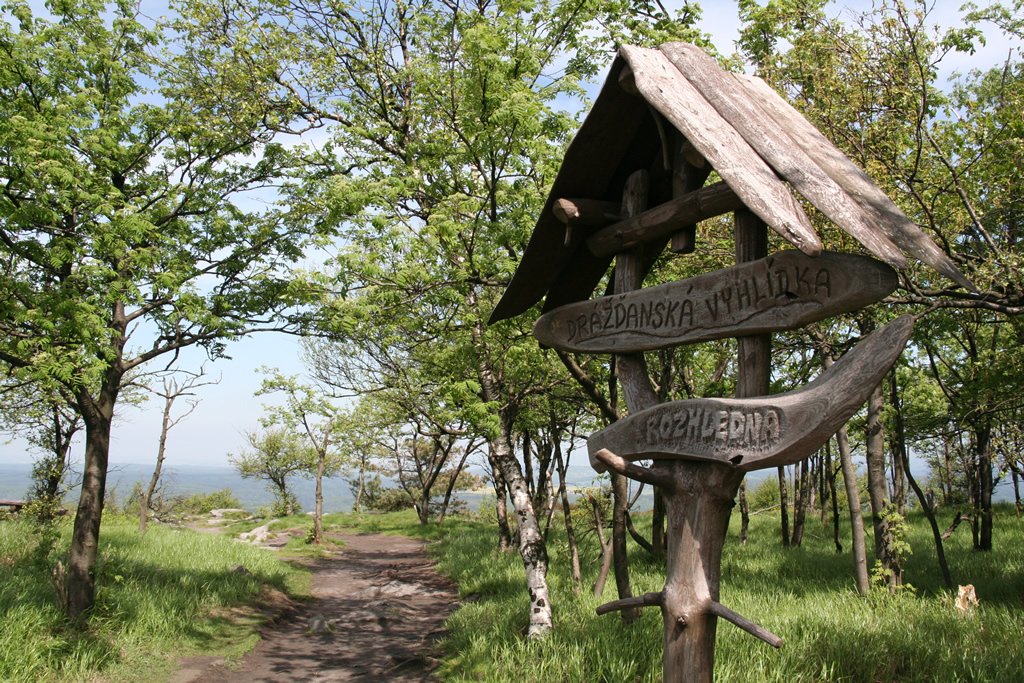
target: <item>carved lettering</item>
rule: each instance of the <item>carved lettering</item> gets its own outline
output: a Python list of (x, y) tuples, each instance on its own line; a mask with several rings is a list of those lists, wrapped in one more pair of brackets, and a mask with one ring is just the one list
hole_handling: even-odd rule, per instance
[(813, 294), (814, 289), (810, 281), (807, 278), (810, 270), (809, 266), (805, 268), (795, 267), (796, 280), (798, 284), (798, 294)]
[(741, 309), (748, 307), (752, 304), (752, 298), (750, 290), (752, 282), (752, 280), (742, 280), (737, 286), (737, 307)]
[(744, 428), (746, 420), (746, 416), (741, 411), (730, 411), (729, 416), (729, 423), (728, 438), (730, 443), (742, 443), (744, 432)]
[(827, 298), (832, 297), (831, 275), (828, 269), (823, 268), (819, 269), (815, 277), (814, 292), (815, 295), (823, 294)]
[(694, 319), (693, 304), (691, 300), (687, 299), (682, 302), (679, 318), (679, 327), (683, 327), (685, 318), (687, 326), (692, 328), (694, 325)]
[(657, 449), (671, 446), (673, 450), (702, 454), (732, 452), (758, 452), (772, 448), (784, 434), (781, 413), (773, 408), (752, 408), (712, 409), (698, 405), (662, 411), (648, 417), (642, 427), (642, 450)]
[[(647, 294), (645, 290), (603, 297), (593, 301), (574, 304), (547, 313), (545, 317), (552, 320), (544, 329), (544, 341), (557, 347), (559, 343), (569, 343), (583, 349), (588, 341), (623, 335), (623, 341), (617, 343), (616, 348), (629, 348), (629, 342), (647, 337), (642, 343), (648, 348), (663, 341), (670, 343), (673, 338), (714, 338), (714, 330), (733, 330), (742, 335), (741, 327), (763, 323), (785, 326), (786, 314), (772, 312), (792, 305), (799, 310), (793, 315), (808, 315), (808, 303), (817, 304), (826, 312), (851, 297), (852, 264), (829, 262), (817, 263), (797, 254), (764, 259), (757, 267), (738, 267), (719, 272), (716, 277), (700, 276), (694, 280), (706, 285), (703, 289), (686, 281), (660, 286), (658, 294)], [(593, 343), (594, 351), (600, 343)]]

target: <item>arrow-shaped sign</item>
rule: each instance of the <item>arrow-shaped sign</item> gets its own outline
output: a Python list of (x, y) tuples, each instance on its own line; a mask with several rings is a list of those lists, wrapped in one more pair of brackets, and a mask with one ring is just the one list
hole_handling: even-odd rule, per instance
[(605, 449), (627, 460), (658, 459), (684, 459), (707, 460), (729, 463), (748, 471), (795, 463), (811, 455), (846, 422), (865, 401), (901, 353), (912, 332), (915, 317), (905, 314), (871, 334), (808, 385), (796, 390), (771, 396), (747, 399), (694, 399), (665, 403), (627, 417), (592, 435), (588, 440), (591, 465), (600, 472), (606, 468), (593, 454)]
[(590, 353), (627, 353), (653, 350), (673, 345), (792, 329), (841, 313), (856, 310), (880, 300), (894, 290), (898, 281), (894, 268), (866, 256), (826, 252), (811, 258), (797, 251), (786, 251), (761, 259), (679, 281), (562, 306), (538, 318), (533, 334), (542, 344), (563, 350)]

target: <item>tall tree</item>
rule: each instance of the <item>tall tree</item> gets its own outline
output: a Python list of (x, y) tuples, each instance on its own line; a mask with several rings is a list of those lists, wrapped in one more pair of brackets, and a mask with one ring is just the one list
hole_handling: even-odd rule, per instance
[[(347, 179), (336, 178), (324, 185), (331, 217), (349, 227), (349, 246), (339, 259), (340, 280), (334, 288), (348, 296), (363, 290), (381, 324), (402, 323), (401, 330), (410, 341), (444, 343), (446, 373), (438, 377), (439, 388), (459, 397), (457, 405), (489, 444), (490, 455), (508, 486), (518, 521), (520, 548), (530, 594), (529, 636), (544, 634), (552, 624), (546, 577), (547, 552), (516, 450), (515, 425), (527, 396), (543, 390), (550, 380), (523, 321), (488, 328), (485, 322), (520, 253), (560, 148), (573, 125), (573, 118), (554, 109), (557, 98), (579, 96), (579, 76), (593, 74), (598, 66), (582, 32), (595, 10), (584, 2), (503, 3), (416, 3), (290, 3), (285, 11), (278, 3), (262, 2), (240, 7), (210, 3), (208, 29), (225, 28), (233, 45), (262, 54), (265, 43), (286, 47), (276, 75), (293, 92), (301, 95), (310, 109), (335, 123), (333, 145), (360, 174)], [(345, 299), (341, 299), (337, 321), (344, 331)]]
[(341, 431), (345, 426), (344, 413), (339, 406), (332, 402), (324, 389), (313, 384), (303, 384), (297, 377), (284, 375), (278, 371), (264, 369), (265, 377), (256, 395), (283, 394), (284, 401), (282, 405), (265, 406), (265, 412), (261, 420), (267, 429), (278, 427), (297, 435), (311, 455), (306, 469), (315, 481), (315, 497), (312, 542), (318, 544), (322, 543), (323, 529), (323, 479), (338, 472), (344, 463), (337, 447), (342, 438)]
[(186, 35), (167, 54), (161, 54), (162, 27), (144, 20), (137, 4), (124, 0), (108, 6), (100, 0), (50, 3), (50, 19), (35, 16), (28, 2), (10, 2), (0, 25), (0, 229), (0, 358), (20, 378), (60, 389), (82, 417), (85, 427), (85, 459), (81, 492), (72, 535), (66, 586), (68, 612), (74, 620), (85, 617), (95, 602), (97, 555), (113, 415), (129, 371), (190, 345), (202, 346), (213, 358), (223, 353), (224, 341), (253, 330), (293, 328), (293, 320), (286, 312), (298, 301), (298, 291), (285, 271), (312, 235), (303, 220), (285, 221), (283, 212), (247, 210), (241, 195), (285, 182), (296, 165), (291, 151), (270, 142), (278, 127), (292, 120), (295, 110), (268, 85), (259, 70), (240, 70), (227, 79), (198, 70), (194, 52), (201, 48)]
[(299, 510), (298, 500), (291, 487), (290, 480), (295, 474), (307, 472), (315, 462), (315, 457), (310, 457), (310, 450), (302, 444), (300, 435), (283, 427), (264, 427), (261, 431), (248, 431), (245, 435), (249, 447), (235, 454), (229, 454), (228, 459), (242, 477), (263, 480), (276, 498), (270, 512), (274, 515), (285, 516), (296, 514)]
[[(952, 417), (949, 444), (964, 439), (973, 475), (977, 547), (991, 548), (991, 492), (995, 465), (990, 451), (992, 427), (1003, 411), (1013, 412), (1020, 366), (1015, 317), (1024, 311), (1024, 291), (1016, 283), (1021, 282), (1020, 205), (1017, 188), (1021, 181), (1023, 127), (1019, 113), (1024, 91), (1021, 2), (998, 3), (982, 9), (966, 4), (957, 26), (935, 27), (931, 13), (935, 6), (922, 1), (888, 0), (855, 17), (851, 25), (827, 16), (822, 0), (774, 2), (764, 6), (744, 0), (739, 6), (746, 25), (740, 42), (744, 52), (776, 87), (790, 95), (796, 106), (876, 178), (911, 218), (924, 227), (952, 257), (976, 289), (953, 288), (924, 269), (912, 269), (894, 302), (939, 308), (920, 326), (919, 339), (930, 348), (931, 358), (926, 366), (943, 386)], [(998, 32), (1008, 38), (1011, 46), (1004, 65), (941, 82), (942, 61), (955, 52), (971, 53), (979, 41)]]

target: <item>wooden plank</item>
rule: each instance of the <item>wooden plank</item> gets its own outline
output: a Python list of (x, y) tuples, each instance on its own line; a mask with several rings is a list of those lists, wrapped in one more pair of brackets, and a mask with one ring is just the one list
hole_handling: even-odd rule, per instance
[(611, 256), (643, 242), (654, 241), (667, 238), (684, 226), (742, 208), (743, 204), (731, 187), (723, 182), (719, 182), (688, 193), (628, 218), (602, 228), (588, 237), (586, 244), (591, 253), (599, 257)]
[(786, 240), (809, 255), (815, 255), (821, 251), (821, 243), (809, 220), (785, 185), (733, 127), (728, 124), (663, 54), (657, 50), (625, 46), (619, 51), (632, 68), (635, 81), (642, 95), (677, 128), (711, 164), (747, 206)]
[[(672, 157), (672, 197), (677, 199), (701, 188), (706, 181), (712, 168), (683, 135), (673, 128), (670, 138), (670, 143), (674, 149)], [(696, 249), (696, 222), (685, 225), (672, 235), (670, 241), (670, 249), (673, 253), (682, 254), (693, 253)]]
[[(617, 83), (619, 71), (626, 65), (622, 59), (616, 59), (592, 108), (568, 148), (549, 195), (514, 275), (488, 320), (492, 323), (521, 314), (547, 295), (554, 293), (561, 303), (588, 298), (599, 279), (606, 273), (611, 258), (595, 258), (586, 250), (581, 239), (575, 238), (566, 245), (562, 225), (552, 212), (553, 204), (558, 198), (579, 197), (619, 201), (624, 177), (619, 167), (639, 150), (646, 154), (646, 147), (658, 145), (656, 132), (644, 130), (648, 106), (639, 98), (624, 92)], [(586, 230), (580, 230), (580, 237), (586, 237)], [(633, 164), (630, 171), (641, 166)]]
[(905, 257), (855, 200), (838, 184), (775, 123), (741, 84), (698, 47), (685, 43), (671, 43), (659, 47), (683, 75), (744, 138), (771, 167), (793, 185), (795, 189), (843, 230), (855, 238), (878, 258), (901, 270), (907, 266)]
[(684, 459), (730, 463), (744, 472), (794, 463), (811, 455), (857, 411), (900, 355), (913, 330), (914, 316), (905, 315), (884, 326), (864, 339), (826, 371), (805, 387), (790, 392), (759, 398), (692, 399), (661, 404), (632, 415), (592, 435), (588, 440), (591, 465), (603, 467), (593, 455), (604, 448), (627, 460), (654, 459)]
[(567, 351), (591, 353), (621, 353), (653, 350), (673, 345), (793, 329), (827, 317), (861, 308), (881, 299), (894, 290), (898, 282), (896, 272), (887, 265), (865, 256), (827, 252), (813, 258), (796, 251), (783, 251), (758, 260), (667, 284), (566, 305), (541, 316), (535, 324), (534, 335), (542, 344)]
[(767, 84), (760, 78), (737, 74), (737, 81), (745, 88), (800, 147), (873, 218), (876, 224), (896, 244), (903, 250), (965, 288), (976, 291), (974, 285), (962, 275), (953, 262), (917, 224), (910, 220), (882, 190), (873, 182), (871, 178)]

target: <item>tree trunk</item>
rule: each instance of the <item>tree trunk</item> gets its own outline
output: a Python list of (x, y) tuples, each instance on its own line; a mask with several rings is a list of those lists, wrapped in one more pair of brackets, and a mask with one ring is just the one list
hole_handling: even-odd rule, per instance
[[(858, 593), (863, 596), (867, 596), (870, 591), (870, 585), (867, 565), (866, 542), (861, 510), (856, 469), (854, 465), (846, 427), (845, 426), (836, 433), (837, 449), (839, 454), (848, 504), (848, 509), (851, 522), (851, 541), (853, 553), (855, 579)], [(826, 370), (833, 363), (827, 353), (822, 356), (826, 361)]]
[(313, 535), (312, 542), (316, 544), (322, 544), (323, 528), (323, 489), (322, 485), (326, 464), (327, 452), (323, 449), (318, 455), (317, 467), (315, 475), (315, 503), (313, 525)]
[(173, 396), (167, 395), (165, 401), (162, 416), (162, 424), (155, 467), (148, 485), (140, 494), (140, 508), (139, 531), (144, 534), (147, 529), (148, 519), (152, 498), (158, 486), (165, 457), (167, 437), (171, 424), (171, 411), (174, 400)]
[(750, 520), (749, 507), (746, 495), (746, 478), (741, 481), (738, 494), (738, 500), (741, 516), (741, 522), (740, 539), (741, 545), (745, 545), (748, 539), (749, 522)]
[(1020, 487), (1019, 488), (1020, 475), (1017, 469), (1017, 464), (1013, 463), (1010, 467), (1014, 497), (1016, 515), (1020, 516), (1022, 508), (1021, 502)]
[(664, 558), (666, 554), (667, 540), (665, 531), (666, 513), (666, 507), (663, 494), (658, 487), (653, 487), (652, 534), (651, 542), (654, 556), (660, 559)]
[(777, 468), (777, 475), (780, 498), (780, 512), (781, 534), (782, 546), (786, 548), (790, 547), (790, 539), (789, 516), (788, 511), (789, 507), (788, 500), (788, 490), (786, 473), (784, 465)]
[(98, 548), (105, 493), (112, 419), (121, 376), (111, 369), (103, 382), (100, 395), (95, 399), (81, 391), (79, 399), (86, 428), (85, 459), (83, 470), (80, 497), (73, 526), (68, 566), (63, 590), (68, 617), (73, 621), (80, 622), (85, 620), (95, 603), (96, 582), (95, 569), (98, 557)]
[(837, 491), (835, 483), (836, 475), (836, 471), (832, 464), (831, 445), (831, 439), (825, 445), (825, 458), (823, 468), (827, 478), (829, 497), (831, 501), (831, 505), (833, 536), (834, 545), (837, 553), (842, 553), (843, 547), (841, 542)]
[(977, 549), (984, 551), (990, 551), (993, 547), (993, 528), (992, 499), (994, 487), (991, 452), (991, 425), (985, 420), (975, 428), (975, 441), (979, 498), (979, 509), (974, 517), (980, 518)]
[(512, 548), (512, 536), (507, 513), (507, 499), (508, 491), (502, 471), (492, 450), (488, 450), (488, 459), (491, 466), (492, 482), (495, 493), (495, 511), (498, 530), (498, 550), (504, 553)]
[(946, 587), (952, 589), (953, 585), (947, 562), (945, 557), (942, 536), (938, 525), (932, 500), (926, 495), (918, 484), (912, 473), (906, 444), (902, 405), (900, 397), (895, 369), (889, 376), (890, 384), (890, 402), (896, 418), (894, 424), (896, 432), (893, 450), (895, 457), (899, 459), (901, 463), (900, 472), (904, 473), (910, 486), (915, 493), (932, 531), (938, 562)]
[(731, 510), (742, 476), (740, 471), (715, 463), (679, 463), (672, 469), (678, 483), (674, 490), (666, 492), (668, 511), (668, 534), (667, 575), (663, 595), (664, 652), (663, 681), (675, 683), (712, 681), (713, 675), (717, 617), (708, 612), (710, 604), (718, 601), (722, 552)]
[(451, 474), (445, 490), (441, 506), (438, 512), (437, 521), (440, 525), (446, 518), (452, 496), (456, 486), (459, 474), (463, 471), (466, 462), (472, 450), (467, 446), (457, 466)]
[[(501, 420), (502, 434), (491, 441), (491, 451), (506, 483), (517, 518), (518, 545), (524, 568), (529, 600), (529, 623), (526, 634), (532, 639), (542, 636), (553, 627), (552, 612), (547, 583), (548, 555), (527, 483), (512, 449), (511, 420), (506, 416)], [(489, 370), (480, 373), (489, 379)], [(492, 400), (493, 392), (486, 399)]]
[(880, 383), (869, 395), (866, 428), (866, 454), (869, 498), (874, 534), (875, 557), (881, 564), (890, 589), (903, 584), (903, 574), (899, 559), (893, 547), (892, 531), (885, 517), (889, 504), (885, 463), (885, 444), (882, 414), (884, 407), (884, 393)]
[[(614, 571), (617, 591), (619, 599), (626, 599), (633, 596), (630, 585), (628, 560), (626, 545), (628, 535), (626, 520), (628, 500), (628, 481), (625, 476), (611, 472), (612, 488), (613, 515), (612, 538)], [(639, 617), (639, 610), (634, 608), (621, 609), (621, 617), (627, 623), (631, 623)]]
[(952, 464), (950, 440), (949, 436), (943, 436), (943, 463), (941, 481), (942, 481), (943, 501), (943, 505), (950, 505), (953, 501)]
[(566, 485), (567, 462), (560, 444), (556, 444), (555, 451), (555, 463), (559, 476), (559, 482), (558, 493), (563, 512), (563, 517), (570, 557), (570, 576), (574, 593), (579, 594), (581, 581), (581, 569), (578, 545), (574, 525), (572, 521), (572, 512)]
[(365, 490), (365, 460), (361, 455), (360, 460), (360, 464), (357, 477), (357, 487), (354, 498), (352, 511), (355, 513), (361, 512), (362, 500)]
[(790, 546), (799, 547), (802, 543), (806, 513), (806, 508), (808, 504), (807, 485), (809, 477), (808, 468), (808, 461), (804, 460), (794, 466), (795, 479), (794, 484), (794, 515)]
[(594, 517), (595, 531), (599, 541), (601, 549), (601, 564), (593, 588), (593, 593), (596, 598), (600, 598), (603, 593), (606, 580), (611, 567), (612, 559), (612, 542), (606, 538), (604, 531), (604, 526), (600, 508), (600, 504), (593, 495), (588, 495), (588, 499), (590, 503)]

